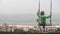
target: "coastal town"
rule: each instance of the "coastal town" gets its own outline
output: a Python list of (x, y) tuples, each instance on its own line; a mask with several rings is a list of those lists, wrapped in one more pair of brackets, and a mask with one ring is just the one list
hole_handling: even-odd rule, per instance
[[(18, 25), (14, 25), (16, 26), (12, 25), (4, 24), (5, 25), (0, 25), (0, 32), (43, 32), (43, 30), (42, 26), (28, 26), (22, 25), (24, 26)], [(60, 32), (60, 26), (45, 26), (45, 32)]]

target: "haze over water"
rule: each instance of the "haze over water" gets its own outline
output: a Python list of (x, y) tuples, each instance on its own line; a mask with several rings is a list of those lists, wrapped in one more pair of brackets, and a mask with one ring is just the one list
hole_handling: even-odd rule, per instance
[[(34, 26), (38, 25), (38, 24), (36, 20), (37, 18), (36, 14), (21, 14), (19, 15), (0, 15), (0, 24), (2, 24), (6, 23), (10, 25), (30, 25)], [(52, 24), (55, 25), (60, 25), (60, 21), (59, 16), (55, 15), (56, 16), (52, 16)], [(50, 23), (49, 19), (48, 18), (46, 22), (49, 23)]]

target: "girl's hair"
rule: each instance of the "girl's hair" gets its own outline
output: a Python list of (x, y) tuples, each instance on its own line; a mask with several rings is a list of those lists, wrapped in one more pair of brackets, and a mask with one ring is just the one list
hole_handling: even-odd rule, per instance
[(43, 11), (41, 11), (41, 15), (45, 15), (42, 13), (46, 13)]

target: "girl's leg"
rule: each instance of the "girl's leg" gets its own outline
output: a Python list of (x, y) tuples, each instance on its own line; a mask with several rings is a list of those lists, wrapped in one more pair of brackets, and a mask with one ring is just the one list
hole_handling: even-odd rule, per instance
[(45, 26), (43, 26), (43, 32), (45, 32)]

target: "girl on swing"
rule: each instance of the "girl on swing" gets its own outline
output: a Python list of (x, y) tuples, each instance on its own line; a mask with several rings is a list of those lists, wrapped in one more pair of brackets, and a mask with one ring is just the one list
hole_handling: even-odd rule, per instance
[(40, 12), (39, 9), (37, 13), (38, 19), (37, 18), (38, 26), (43, 26), (43, 31), (45, 31), (46, 19), (51, 17), (51, 15), (47, 16), (45, 16), (45, 12), (43, 11)]

